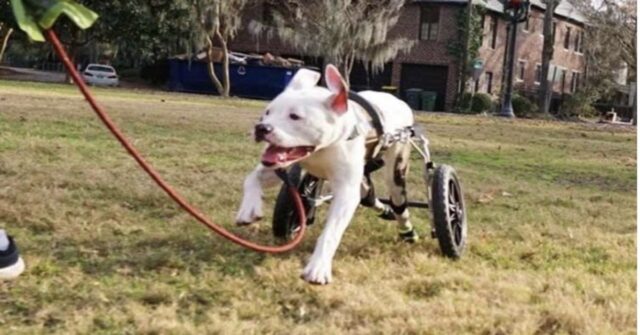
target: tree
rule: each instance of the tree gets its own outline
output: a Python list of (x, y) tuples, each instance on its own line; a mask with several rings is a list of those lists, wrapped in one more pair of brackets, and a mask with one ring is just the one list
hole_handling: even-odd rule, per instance
[[(249, 0), (191, 0), (192, 6), (197, 24), (197, 29), (196, 34), (192, 37), (196, 47), (204, 45), (207, 51), (208, 71), (210, 77), (219, 94), (224, 97), (228, 97), (230, 93), (229, 58), (228, 42), (236, 36), (242, 22), (242, 11)], [(216, 74), (214, 64), (216, 60), (215, 53), (217, 44), (222, 52), (222, 83)]]
[(554, 13), (561, 0), (542, 0), (546, 7), (543, 22), (543, 45), (541, 61), (541, 71), (542, 75), (538, 100), (538, 105), (540, 113), (545, 114), (549, 113), (551, 98), (553, 87), (553, 81), (548, 80), (547, 74), (549, 73), (550, 65), (554, 53), (555, 31), (553, 21)]
[(482, 44), (483, 27), (482, 26), (482, 18), (485, 12), (485, 8), (479, 5), (468, 4), (464, 9), (458, 11), (456, 19), (457, 23), (457, 38), (453, 39), (449, 41), (448, 50), (449, 54), (456, 59), (458, 78), (458, 91), (456, 95), (454, 104), (458, 109), (463, 110), (467, 108), (465, 98), (465, 94), (468, 90), (469, 86), (469, 78), (472, 72), (473, 63), (479, 55), (479, 50)]
[[(635, 77), (637, 72), (636, 32), (637, 28), (637, 4), (635, 0), (604, 0), (598, 7), (594, 7), (589, 0), (575, 0), (576, 5), (585, 16), (588, 22), (585, 39), (583, 44), (589, 67), (589, 75), (599, 77), (605, 74), (609, 75), (602, 77), (610, 84), (612, 76), (621, 68), (623, 62), (628, 66), (630, 77)], [(617, 46), (611, 49), (612, 44)], [(604, 62), (606, 64), (598, 64)]]
[(389, 38), (389, 32), (396, 24), (405, 1), (399, 0), (271, 0), (269, 8), (273, 9), (266, 22), (254, 21), (250, 22), (250, 30), (256, 34), (266, 33), (269, 37), (275, 36), (301, 53), (309, 56), (322, 57), (325, 62), (335, 64), (341, 71), (347, 81), (356, 59), (361, 61), (374, 72), (382, 69), (385, 63), (396, 56), (399, 51), (408, 51), (415, 42), (404, 38)]
[(615, 43), (618, 47), (618, 57), (628, 65), (632, 74), (635, 74), (637, 69), (636, 35), (637, 29), (637, 4), (636, 0), (603, 0), (598, 7), (587, 6), (581, 5), (582, 9), (588, 19), (588, 23), (594, 33), (609, 38), (608, 44)]
[[(78, 54), (89, 54), (92, 62), (96, 61), (95, 57), (103, 56), (100, 50), (107, 50), (110, 55), (111, 61), (123, 67), (134, 68), (180, 53), (184, 53), (190, 46), (185, 37), (193, 31), (193, 19), (191, 6), (188, 0), (175, 1), (141, 0), (115, 1), (89, 0), (80, 0), (79, 2), (98, 13), (100, 17), (90, 29), (81, 32), (70, 24), (67, 19), (61, 20), (54, 27), (66, 48), (73, 54), (74, 48)], [(14, 22), (12, 10), (8, 0), (0, 0), (0, 22)], [(14, 34), (15, 46), (29, 44), (26, 35), (14, 28)]]
[(13, 19), (10, 4), (8, 0), (0, 0), (1, 7), (0, 8), (0, 63), (2, 62), (9, 40), (13, 33), (13, 27), (11, 23)]
[(4, 58), (4, 54), (10, 38), (13, 32), (13, 28), (11, 27), (7, 24), (0, 22), (0, 64)]
[[(591, 0), (572, 0), (574, 4), (586, 18), (585, 36), (582, 42), (587, 68), (585, 81), (581, 87), (581, 92), (589, 104), (603, 99), (605, 100), (613, 94), (618, 86), (616, 79), (624, 69), (628, 68), (628, 78), (637, 80), (637, 64), (636, 41), (637, 19), (637, 4), (635, 0), (604, 0), (596, 7)], [(634, 123), (636, 118), (634, 108)]]
[(177, 1), (138, 0), (118, 1), (84, 0), (85, 4), (99, 13), (100, 17), (91, 31), (95, 43), (106, 44), (114, 53), (113, 58), (129, 67), (137, 68), (142, 64), (160, 59), (164, 59), (177, 53), (181, 53), (188, 49), (190, 45), (185, 38), (194, 30), (191, 4), (187, 0)]

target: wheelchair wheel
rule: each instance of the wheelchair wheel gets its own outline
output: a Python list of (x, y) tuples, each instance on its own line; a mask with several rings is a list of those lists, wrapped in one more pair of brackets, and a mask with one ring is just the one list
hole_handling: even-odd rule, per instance
[[(272, 230), (273, 234), (276, 238), (289, 239), (299, 227), (299, 220), (293, 202), (285, 184), (283, 184), (278, 194), (274, 210), (272, 225)], [(297, 163), (288, 172), (291, 183), (298, 185), (298, 190), (302, 198), (307, 220), (307, 225), (313, 224), (315, 217), (315, 211), (314, 200), (321, 192), (323, 185), (323, 181), (303, 171)]]
[(458, 259), (462, 254), (465, 248), (467, 233), (467, 224), (466, 209), (462, 189), (455, 171), (451, 166), (445, 165), (440, 165), (435, 170), (431, 184), (433, 220), (435, 231), (442, 253), (449, 258)]

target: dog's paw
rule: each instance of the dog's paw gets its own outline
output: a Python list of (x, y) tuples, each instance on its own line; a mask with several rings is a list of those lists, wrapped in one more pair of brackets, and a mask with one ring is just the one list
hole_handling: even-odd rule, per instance
[(262, 200), (259, 192), (257, 193), (249, 194), (245, 194), (241, 205), (236, 216), (236, 221), (235, 219), (237, 225), (248, 225), (257, 221), (261, 219), (263, 215), (262, 210)]
[(395, 221), (396, 219), (396, 217), (393, 211), (390, 206), (386, 205), (382, 211), (378, 216), (380, 218), (384, 220), (391, 221)]
[(413, 227), (410, 230), (405, 232), (399, 233), (399, 240), (406, 243), (417, 243), (419, 240), (419, 236)]
[(332, 280), (332, 269), (331, 262), (323, 261), (316, 261), (312, 260), (304, 269), (301, 278), (309, 283), (319, 285), (324, 285), (329, 284)]

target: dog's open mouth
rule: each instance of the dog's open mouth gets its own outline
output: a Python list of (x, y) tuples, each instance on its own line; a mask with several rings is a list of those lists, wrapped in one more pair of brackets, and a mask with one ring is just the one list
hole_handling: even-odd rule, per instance
[(262, 160), (262, 164), (268, 167), (270, 166), (281, 165), (292, 162), (297, 161), (306, 157), (314, 151), (315, 147), (311, 146), (301, 146), (286, 148), (270, 144), (264, 152), (261, 159)]

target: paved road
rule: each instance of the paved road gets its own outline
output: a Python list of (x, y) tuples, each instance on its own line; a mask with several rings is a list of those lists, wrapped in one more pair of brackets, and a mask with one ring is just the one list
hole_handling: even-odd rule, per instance
[(43, 71), (25, 68), (19, 68), (4, 66), (0, 66), (0, 79), (19, 80), (33, 81), (42, 82), (64, 82), (65, 78), (65, 74), (61, 72), (57, 72)]

